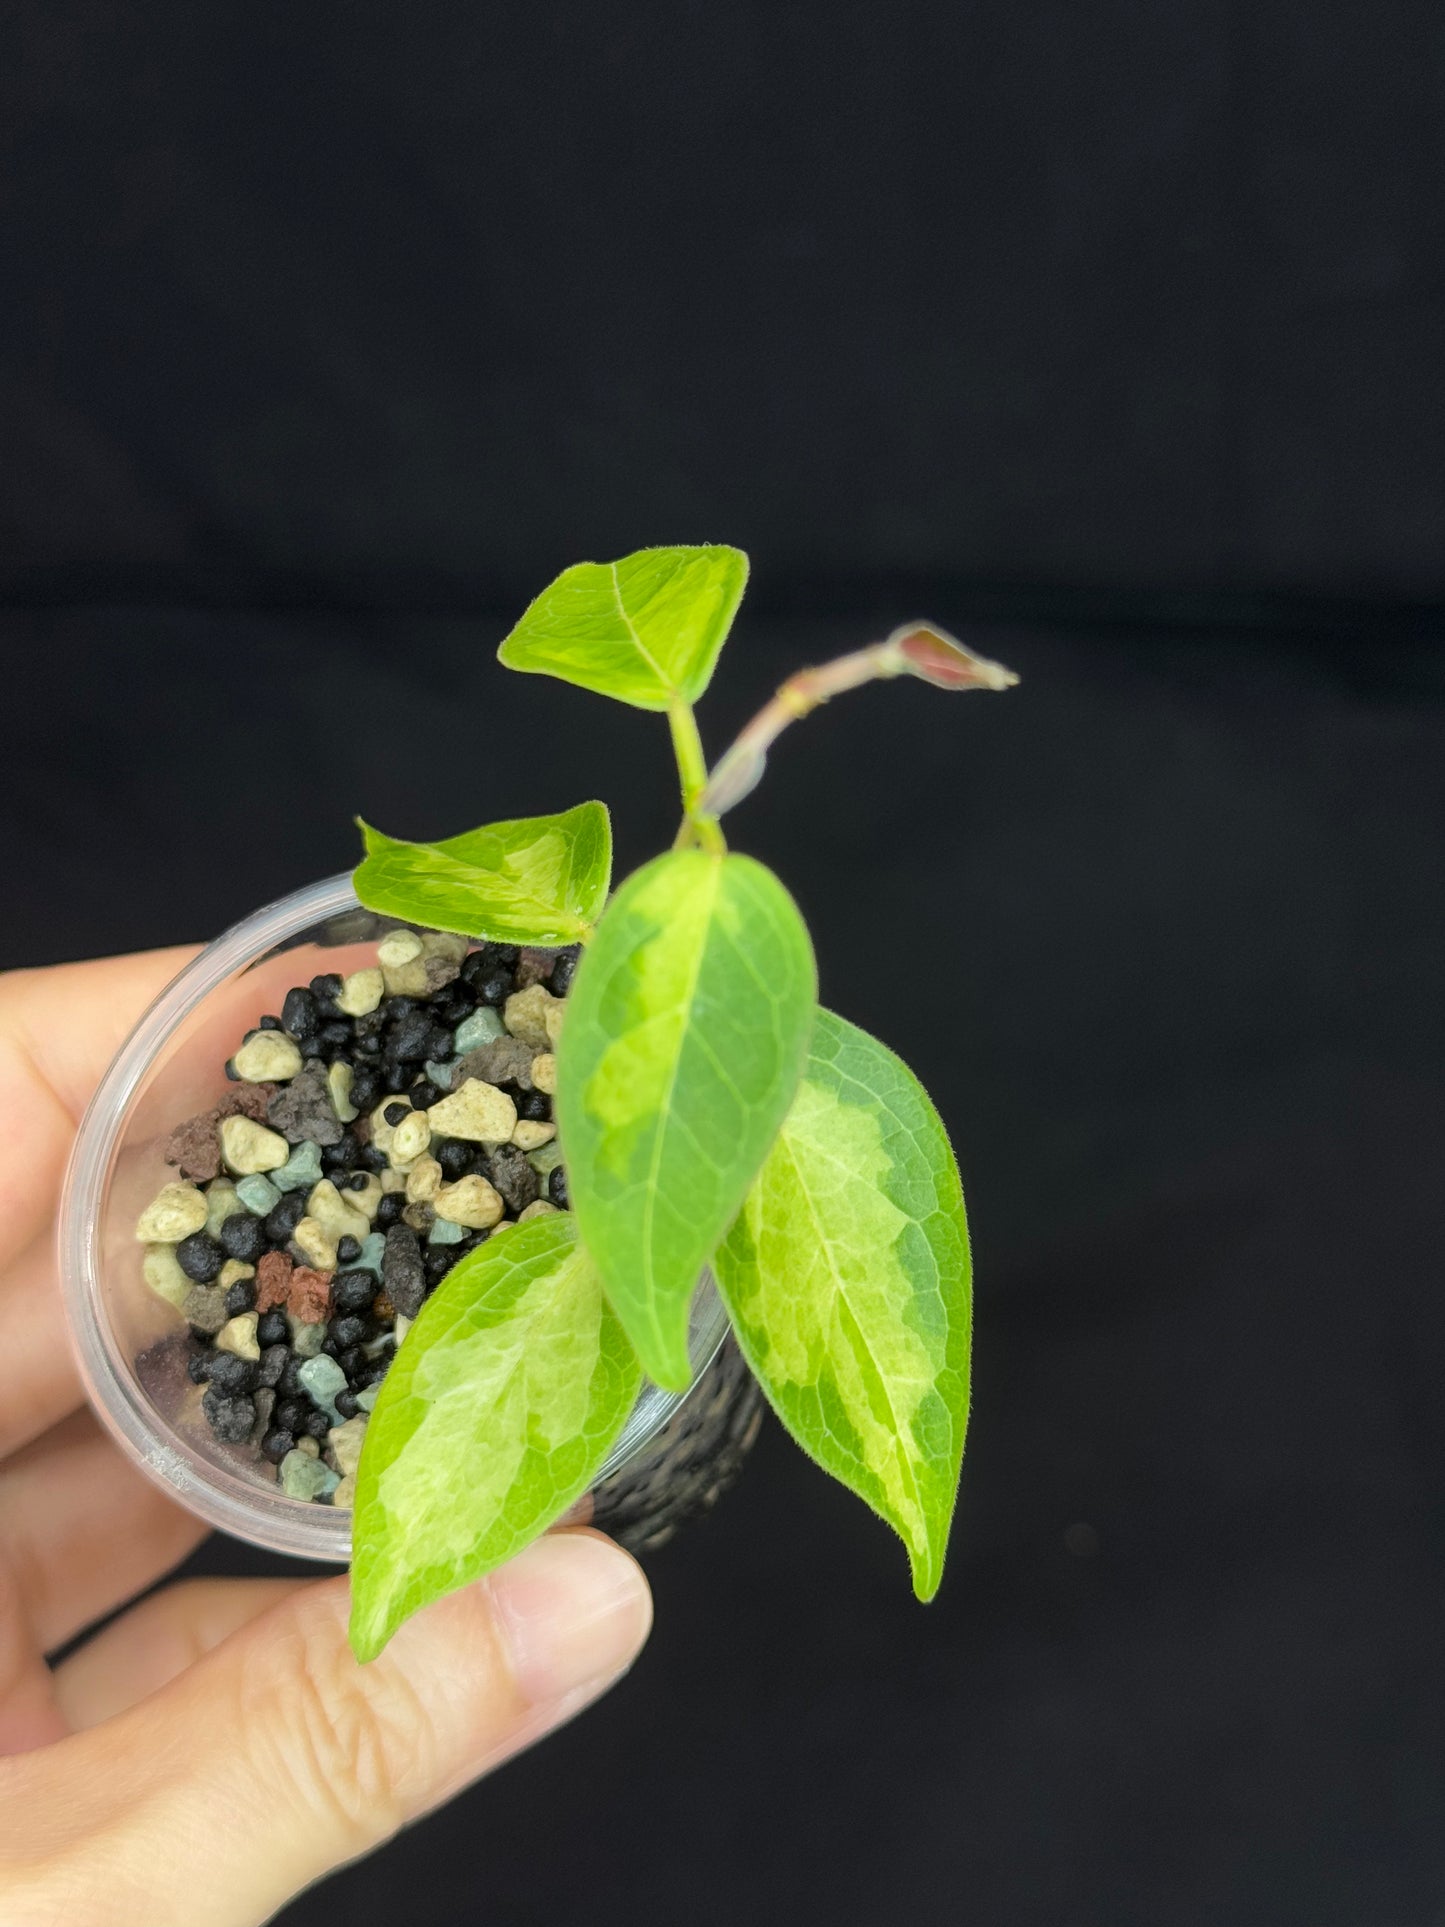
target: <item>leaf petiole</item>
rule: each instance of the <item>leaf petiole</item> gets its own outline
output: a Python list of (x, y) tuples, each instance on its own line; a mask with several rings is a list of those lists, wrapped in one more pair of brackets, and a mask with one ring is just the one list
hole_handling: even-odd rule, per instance
[(681, 848), (696, 844), (713, 854), (723, 854), (727, 846), (714, 814), (699, 809), (699, 802), (708, 783), (708, 773), (702, 744), (692, 707), (680, 694), (675, 694), (669, 702), (667, 711), (673, 747), (680, 778), (684, 817), (675, 846)]

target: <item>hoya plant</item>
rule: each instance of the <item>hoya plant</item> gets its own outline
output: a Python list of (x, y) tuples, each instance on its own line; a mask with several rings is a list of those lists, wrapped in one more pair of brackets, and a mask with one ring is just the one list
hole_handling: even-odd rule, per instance
[(609, 811), (593, 800), (555, 815), (493, 823), (433, 844), (399, 841), (368, 826), (355, 890), (372, 910), (470, 937), (531, 946), (583, 946), (556, 1046), (555, 1114), (571, 1210), (509, 1227), (459, 1262), (426, 1303), (385, 1381), (367, 1431), (355, 1496), (352, 1641), (359, 1658), (373, 1657), (410, 1613), (505, 1561), (563, 1515), (597, 1477), (646, 1378), (673, 1391), (690, 1383), (689, 1308), (709, 1266), (745, 1359), (790, 1436), (902, 1536), (919, 1599), (931, 1598), (940, 1580), (969, 1412), (971, 1262), (959, 1172), (941, 1120), (917, 1077), (888, 1047), (817, 1003), (813, 945), (793, 897), (767, 866), (728, 847), (720, 820), (757, 783), (775, 737), (821, 702), (871, 680), (911, 674), (941, 689), (1005, 689), (1017, 679), (926, 623), (788, 680), (709, 772), (694, 716), (746, 587), (748, 558), (730, 546), (665, 547), (567, 569), (529, 608), (499, 649), (504, 666), (557, 679), (667, 718), (682, 786), (676, 842), (612, 891)]

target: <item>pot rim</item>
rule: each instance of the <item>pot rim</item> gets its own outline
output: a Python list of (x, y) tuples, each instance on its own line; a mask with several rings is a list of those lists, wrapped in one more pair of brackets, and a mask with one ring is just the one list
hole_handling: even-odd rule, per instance
[[(112, 1059), (82, 1117), (67, 1166), (57, 1221), (58, 1274), (72, 1346), (89, 1402), (126, 1456), (157, 1484), (212, 1527), (277, 1553), (338, 1564), (351, 1558), (351, 1513), (267, 1490), (196, 1449), (168, 1425), (145, 1391), (104, 1307), (101, 1237), (110, 1183), (130, 1118), (158, 1056), (205, 999), (242, 972), (289, 947), (307, 932), (356, 911), (370, 917), (355, 895), (349, 872), (305, 886), (239, 920), (203, 948), (154, 998)], [(675, 1416), (700, 1383), (727, 1338), (728, 1322), (710, 1273), (704, 1272), (694, 1304), (692, 1333), (693, 1381), (682, 1393), (669, 1393), (645, 1381), (642, 1394), (594, 1484), (621, 1472)], [(388, 927), (428, 927), (385, 916), (377, 920)]]

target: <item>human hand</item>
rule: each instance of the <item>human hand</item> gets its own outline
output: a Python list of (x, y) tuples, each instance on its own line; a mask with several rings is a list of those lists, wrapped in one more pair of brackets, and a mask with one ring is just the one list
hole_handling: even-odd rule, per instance
[(128, 1464), (83, 1406), (53, 1273), (53, 1222), (63, 1169), (80, 1112), (125, 1031), (189, 953), (172, 951), (0, 976), (0, 1685), (0, 1916), (8, 1927), (191, 1927), (202, 1893), (207, 1927), (257, 1927), (298, 1890), (377, 1844), (564, 1720), (607, 1688), (636, 1656), (651, 1622), (647, 1586), (635, 1562), (597, 1533), (550, 1534), (503, 1569), (409, 1621), (375, 1663), (359, 1668), (347, 1645), (348, 1581), (187, 1581), (150, 1596), (53, 1669), (44, 1657), (164, 1575), (206, 1531)]

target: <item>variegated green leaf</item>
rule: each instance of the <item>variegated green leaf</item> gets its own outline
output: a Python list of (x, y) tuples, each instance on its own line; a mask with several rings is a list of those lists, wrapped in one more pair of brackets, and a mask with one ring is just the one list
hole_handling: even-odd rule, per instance
[(745, 1355), (785, 1426), (804, 1450), (896, 1528), (907, 1546), (917, 1595), (927, 1600), (938, 1588), (954, 1502), (968, 1414), (971, 1331), (971, 1267), (961, 1182), (943, 1126), (926, 1093), (905, 1064), (876, 1040), (827, 1011), (818, 1011), (805, 1075), (785, 1123), (733, 1228), (714, 1258), (714, 1270)]
[(706, 687), (746, 585), (749, 564), (743, 552), (724, 545), (648, 548), (611, 563), (581, 563), (566, 570), (531, 605), (498, 650), (502, 664), (521, 671), (548, 674), (647, 710), (664, 711), (675, 698), (692, 704)]
[(373, 910), (439, 929), (502, 942), (561, 946), (585, 937), (604, 906), (610, 882), (612, 856), (610, 819), (605, 806), (594, 800), (559, 814), (499, 822), (432, 844), (396, 840), (361, 822), (367, 854), (353, 876), (358, 899)]
[(359, 1659), (374, 1658), (401, 1623), (421, 1607), (505, 1562), (560, 1516), (591, 1484), (632, 1409), (640, 1384), (640, 1369), (569, 1215), (555, 1214), (506, 1229), (460, 1262), (426, 1303), (387, 1375), (366, 1432), (355, 1499), (351, 1640)]
[(661, 1385), (677, 1389), (688, 1383), (688, 1308), (699, 1274), (737, 1210), (793, 1098), (808, 1046), (816, 981), (811, 945), (797, 908), (775, 875), (750, 858), (691, 850), (661, 856), (630, 878), (613, 898), (577, 970), (558, 1049), (556, 1108), (572, 1206), (610, 1297), (648, 1373)]

